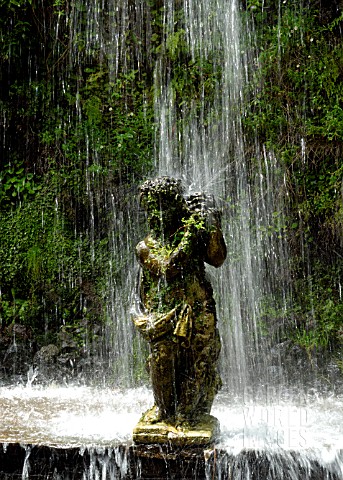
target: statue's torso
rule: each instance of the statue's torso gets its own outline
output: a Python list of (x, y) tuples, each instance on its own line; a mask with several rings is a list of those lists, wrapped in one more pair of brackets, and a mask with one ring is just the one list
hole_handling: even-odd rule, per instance
[(150, 237), (148, 237), (137, 246), (137, 253), (138, 257), (147, 246), (150, 250), (149, 257), (145, 258), (141, 286), (141, 297), (148, 312), (155, 312), (164, 313), (177, 306), (187, 303), (192, 307), (194, 315), (196, 316), (205, 310), (213, 312), (214, 310), (213, 292), (210, 283), (206, 277), (204, 264), (201, 249), (197, 248), (197, 254), (187, 257), (184, 262), (174, 267), (171, 275), (169, 275), (168, 268), (163, 272), (163, 262), (168, 260), (173, 253), (173, 249), (163, 246)]

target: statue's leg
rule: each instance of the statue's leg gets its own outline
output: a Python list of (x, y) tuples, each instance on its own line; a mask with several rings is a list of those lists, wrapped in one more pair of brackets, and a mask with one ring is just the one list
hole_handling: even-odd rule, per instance
[(158, 408), (158, 420), (172, 420), (175, 416), (175, 405), (176, 401), (175, 396), (175, 369), (176, 345), (173, 341), (168, 339), (153, 343), (151, 347), (150, 366), (150, 372), (155, 403)]
[(220, 350), (220, 340), (218, 331), (216, 327), (216, 322), (215, 315), (211, 313), (204, 313), (201, 317), (195, 320), (190, 348), (184, 350), (181, 356), (182, 364), (179, 361), (180, 390), (177, 408), (177, 414), (180, 419), (195, 419), (202, 414), (210, 412), (214, 397), (220, 387), (221, 383), (219, 375), (217, 371), (217, 362)]
[[(200, 363), (196, 362), (196, 370), (202, 370), (195, 374), (201, 377), (205, 372), (206, 380), (206, 388), (202, 390), (202, 394), (197, 406), (197, 410), (199, 414), (204, 413), (210, 413), (215, 396), (222, 386), (222, 382), (217, 367), (219, 354), (221, 347), (220, 337), (218, 329), (216, 328), (213, 335), (202, 352), (212, 360), (206, 362), (202, 354), (200, 357)], [(205, 368), (200, 367), (202, 362), (206, 364)]]

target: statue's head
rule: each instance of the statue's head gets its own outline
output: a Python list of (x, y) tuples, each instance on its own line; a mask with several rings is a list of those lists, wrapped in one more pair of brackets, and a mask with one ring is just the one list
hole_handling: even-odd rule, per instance
[(146, 210), (150, 227), (157, 233), (168, 230), (173, 230), (185, 215), (187, 211), (187, 204), (183, 195), (183, 188), (180, 180), (171, 177), (163, 176), (152, 180), (148, 180), (141, 185), (140, 190), (140, 203)]

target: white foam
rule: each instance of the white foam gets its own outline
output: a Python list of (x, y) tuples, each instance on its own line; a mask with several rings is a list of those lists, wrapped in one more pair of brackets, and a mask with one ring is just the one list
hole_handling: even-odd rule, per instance
[[(32, 444), (68, 447), (114, 446), (132, 443), (132, 430), (143, 412), (153, 404), (152, 392), (144, 387), (132, 389), (100, 389), (85, 387), (52, 387), (46, 388), (17, 386), (12, 388), (0, 387), (0, 407), (2, 414), (0, 420), (0, 442), (4, 444), (11, 443)], [(249, 401), (233, 400), (222, 393), (217, 396), (212, 413), (219, 419), (221, 426), (221, 437), (217, 444), (217, 449), (223, 449), (235, 456), (245, 450), (253, 450), (272, 454), (281, 452), (283, 456), (291, 458), (291, 452), (298, 452), (303, 462), (315, 460), (343, 477), (343, 399), (338, 396), (322, 396), (318, 395), (292, 402), (279, 400), (269, 403)]]

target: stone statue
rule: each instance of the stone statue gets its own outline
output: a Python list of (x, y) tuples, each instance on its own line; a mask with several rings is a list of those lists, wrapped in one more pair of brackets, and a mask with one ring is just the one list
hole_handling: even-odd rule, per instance
[(215, 205), (213, 197), (200, 193), (185, 197), (180, 181), (169, 177), (161, 177), (154, 180), (148, 180), (140, 188), (140, 201), (146, 211), (150, 232), (146, 238), (137, 245), (136, 252), (141, 269), (141, 276), (139, 288), (139, 306), (133, 314), (133, 322), (150, 344), (151, 352), (148, 362), (153, 390), (155, 405), (146, 416), (145, 421), (152, 423), (163, 422), (175, 426), (196, 424), (200, 417), (210, 412), (214, 397), (222, 384), (217, 369), (217, 362), (220, 350), (220, 340), (217, 324), (215, 305), (212, 288), (205, 274), (205, 262), (216, 267), (221, 266), (226, 257), (226, 247), (221, 230), (220, 214)]

